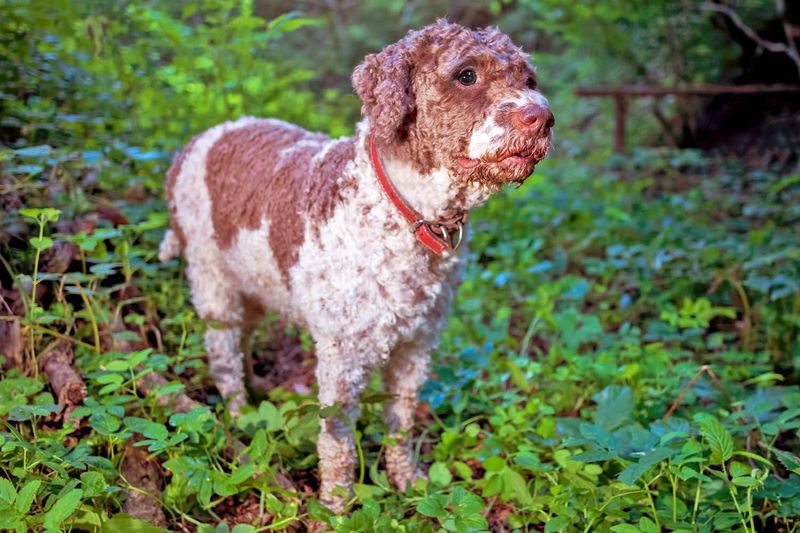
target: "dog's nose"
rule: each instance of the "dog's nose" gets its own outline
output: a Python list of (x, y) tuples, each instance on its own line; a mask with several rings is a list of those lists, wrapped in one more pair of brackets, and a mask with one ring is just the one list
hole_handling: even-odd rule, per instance
[(533, 130), (539, 133), (545, 133), (546, 130), (552, 128), (555, 122), (553, 113), (548, 107), (535, 104), (530, 104), (519, 110), (517, 114), (517, 119), (519, 123), (519, 128), (527, 130)]

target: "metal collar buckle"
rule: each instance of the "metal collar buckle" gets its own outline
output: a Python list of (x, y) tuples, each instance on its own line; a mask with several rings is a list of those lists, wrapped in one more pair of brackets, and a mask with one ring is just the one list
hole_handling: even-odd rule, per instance
[(435, 235), (445, 243), (453, 251), (457, 250), (463, 240), (464, 228), (464, 220), (459, 220), (455, 222), (456, 228), (450, 227), (450, 232), (447, 225), (434, 222), (430, 222), (419, 219), (411, 226), (410, 231), (415, 234), (422, 225), (426, 226)]

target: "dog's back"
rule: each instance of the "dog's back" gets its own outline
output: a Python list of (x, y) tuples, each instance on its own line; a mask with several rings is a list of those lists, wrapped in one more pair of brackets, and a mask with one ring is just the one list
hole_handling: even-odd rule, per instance
[(348, 182), (344, 176), (344, 165), (353, 158), (354, 144), (351, 139), (333, 140), (323, 134), (309, 132), (295, 125), (274, 119), (243, 118), (235, 122), (227, 122), (199, 134), (178, 153), (167, 175), (166, 186), (172, 231), (165, 236), (160, 255), (163, 261), (182, 252), (189, 265), (189, 275), (199, 315), (224, 321), (232, 317), (217, 317), (216, 308), (230, 308), (229, 297), (221, 307), (205, 300), (218, 300), (217, 295), (206, 299), (195, 294), (205, 292), (220, 293), (220, 290), (205, 290), (195, 286), (207, 284), (199, 278), (216, 280), (214, 284), (224, 284), (219, 277), (240, 277), (244, 285), (255, 284), (254, 290), (269, 289), (276, 308), (285, 299), (289, 268), (297, 262), (298, 251), (304, 240), (307, 224), (325, 222), (340, 201), (340, 188)]

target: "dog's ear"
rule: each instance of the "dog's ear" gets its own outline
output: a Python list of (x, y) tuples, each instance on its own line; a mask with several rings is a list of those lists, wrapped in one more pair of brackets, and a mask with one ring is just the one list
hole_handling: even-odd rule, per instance
[(380, 144), (389, 144), (402, 137), (404, 124), (408, 115), (413, 111), (414, 99), (411, 76), (412, 64), (408, 45), (404, 40), (388, 46), (378, 53), (366, 56), (363, 62), (356, 67), (352, 75), (352, 83), (356, 92), (363, 102), (362, 113), (368, 117), (372, 134)]

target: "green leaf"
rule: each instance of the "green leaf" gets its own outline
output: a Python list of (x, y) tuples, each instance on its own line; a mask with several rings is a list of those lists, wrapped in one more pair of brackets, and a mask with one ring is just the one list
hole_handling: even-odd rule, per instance
[(53, 208), (47, 207), (49, 208), (44, 208), (40, 209), (41, 214), (44, 219), (49, 222), (53, 222), (57, 221), (59, 217), (61, 212), (59, 209)]
[(729, 465), (728, 469), (731, 476), (732, 477), (749, 476), (752, 468), (740, 462), (736, 461), (732, 461)]
[(795, 473), (800, 474), (800, 457), (788, 452), (775, 448), (771, 448), (772, 451), (776, 456), (781, 463), (788, 469)]
[(107, 485), (103, 475), (95, 471), (88, 471), (80, 474), (81, 484), (85, 497), (93, 497), (101, 494), (106, 490)]
[(280, 429), (283, 425), (283, 417), (275, 405), (267, 401), (263, 401), (259, 407), (258, 413), (266, 422), (266, 427), (267, 431), (275, 431)]
[(782, 179), (770, 186), (770, 192), (776, 194), (787, 188), (791, 186), (800, 184), (800, 175), (793, 175)]
[(435, 462), (430, 468), (428, 474), (430, 480), (435, 484), (444, 487), (449, 485), (452, 481), (452, 476), (446, 464), (439, 462)]
[(740, 456), (748, 458), (754, 460), (758, 461), (766, 465), (770, 468), (773, 468), (773, 464), (769, 460), (754, 453), (745, 451), (737, 451), (732, 455), (736, 456)]
[(41, 214), (42, 210), (37, 208), (23, 208), (19, 210), (20, 214), (28, 218), (34, 219), (38, 219), (39, 215)]
[(749, 476), (741, 476), (732, 478), (732, 483), (737, 486), (748, 488), (749, 487), (754, 487), (760, 485), (761, 482), (759, 480)]
[(6, 506), (10, 507), (13, 503), (16, 497), (16, 491), (14, 486), (8, 479), (4, 478), (0, 478), (0, 502), (3, 502), (7, 504)]
[(339, 402), (332, 405), (322, 408), (319, 412), (319, 416), (324, 419), (329, 418), (338, 414), (342, 410), (342, 406)]
[(639, 530), (643, 533), (660, 533), (660, 528), (656, 525), (654, 521), (647, 517), (642, 516), (639, 521)]
[(24, 515), (28, 513), (36, 493), (41, 484), (41, 480), (30, 480), (19, 492), (14, 507), (20, 514)]
[(459, 461), (454, 461), (452, 465), (456, 473), (461, 479), (466, 480), (471, 480), (473, 475), (472, 470), (466, 463)]
[(545, 528), (545, 533), (554, 533), (562, 530), (570, 525), (570, 520), (566, 517), (559, 517), (561, 516), (552, 518), (546, 523)]
[(700, 413), (694, 417), (701, 429), (701, 433), (708, 443), (712, 451), (712, 461), (719, 463), (725, 462), (731, 458), (733, 454), (733, 441), (731, 436), (727, 429), (713, 417), (705, 413)]
[(37, 416), (48, 416), (52, 414), (57, 413), (61, 410), (61, 407), (57, 405), (21, 405), (13, 408), (8, 418), (13, 421), (27, 421)]
[(440, 494), (433, 494), (418, 503), (416, 511), (426, 516), (442, 519), (446, 517), (448, 513), (445, 508), (446, 502), (446, 498)]
[(39, 250), (37, 251), (42, 251), (51, 247), (54, 242), (52, 238), (44, 236), (46, 237), (34, 237), (29, 240), (34, 249)]
[(48, 156), (52, 149), (49, 145), (36, 145), (38, 146), (33, 146), (14, 150), (15, 155), (19, 157), (39, 158), (43, 158)]
[(99, 506), (94, 509), (88, 509), (85, 505), (71, 523), (72, 531), (85, 531), (95, 533), (99, 533), (102, 529), (103, 523), (108, 517), (105, 509)]
[(506, 463), (501, 457), (497, 456), (491, 456), (483, 462), (484, 469), (488, 472), (498, 472), (506, 467)]
[(307, 507), (310, 518), (321, 522), (328, 522), (333, 515), (331, 511), (317, 500), (312, 499), (307, 502)]
[(639, 528), (629, 524), (617, 524), (619, 525), (611, 526), (611, 530), (616, 533), (642, 533)]
[(637, 480), (649, 470), (653, 467), (649, 465), (638, 463), (630, 463), (618, 476), (619, 481), (629, 486), (635, 486)]
[(252, 477), (255, 472), (255, 464), (252, 462), (248, 462), (238, 467), (231, 473), (230, 478), (230, 482), (234, 484), (239, 484), (243, 482)]
[(6, 515), (0, 517), (0, 530), (7, 531), (15, 530), (18, 533), (24, 533), (28, 530), (24, 522), (21, 518), (14, 516)]
[(319, 25), (322, 23), (320, 19), (316, 19), (304, 17), (300, 17), (297, 12), (292, 11), (281, 15), (269, 21), (267, 28), (271, 31), (279, 30), (282, 32), (289, 32), (294, 31), (305, 26), (314, 26)]
[(532, 501), (525, 479), (522, 475), (510, 468), (507, 468), (502, 474), (504, 482), (508, 489), (508, 495), (524, 505), (529, 505)]
[(632, 390), (627, 386), (621, 386), (612, 385), (607, 387), (592, 397), (598, 405), (594, 420), (597, 425), (608, 430), (615, 429), (630, 419), (634, 407)]
[(61, 524), (71, 516), (77, 508), (81, 500), (82, 494), (82, 489), (73, 489), (57, 499), (55, 503), (45, 515), (44, 522), (44, 528), (48, 530), (57, 530)]
[(678, 453), (678, 450), (667, 447), (662, 447), (651, 451), (644, 456), (640, 458), (638, 462), (630, 464), (619, 474), (618, 479), (627, 485), (634, 486), (636, 481), (652, 467), (662, 461)]

